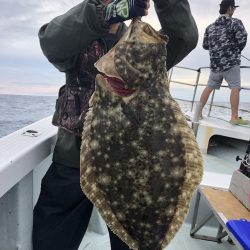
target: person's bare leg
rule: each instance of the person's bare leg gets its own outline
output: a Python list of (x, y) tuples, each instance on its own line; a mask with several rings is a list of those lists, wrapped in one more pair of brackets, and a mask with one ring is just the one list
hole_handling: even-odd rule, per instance
[(232, 88), (234, 89), (231, 89), (230, 99), (231, 107), (231, 119), (234, 120), (239, 118), (238, 116), (238, 112), (239, 102), (240, 96), (239, 98), (240, 89), (236, 88)]
[(200, 98), (200, 102), (201, 106), (200, 115), (202, 114), (202, 111), (205, 105), (206, 104), (209, 97), (211, 93), (214, 89), (210, 88), (211, 87), (206, 87), (203, 91)]
[(202, 112), (203, 109), (208, 99), (210, 94), (213, 90), (212, 88), (208, 87), (206, 87), (203, 91), (200, 97), (200, 101), (196, 104), (196, 108), (194, 114), (193, 120), (198, 121), (199, 119), (203, 119)]

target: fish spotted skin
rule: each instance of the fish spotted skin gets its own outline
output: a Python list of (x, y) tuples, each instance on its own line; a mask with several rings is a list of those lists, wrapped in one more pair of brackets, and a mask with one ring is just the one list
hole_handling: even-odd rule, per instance
[(124, 88), (134, 90), (131, 96), (124, 97), (112, 91), (107, 79), (100, 74), (96, 79), (96, 89), (90, 101), (90, 109), (87, 114), (82, 137), (81, 158), (81, 186), (84, 192), (98, 209), (110, 229), (120, 237), (131, 249), (150, 250), (159, 250), (164, 248), (175, 235), (182, 224), (188, 209), (190, 200), (194, 191), (201, 181), (203, 170), (201, 154), (192, 131), (189, 127), (177, 103), (170, 95), (166, 70), (166, 45), (168, 38), (155, 31), (149, 24), (137, 20), (131, 24), (128, 30), (114, 48), (100, 59), (96, 64), (97, 69), (106, 75), (118, 77), (124, 81)]

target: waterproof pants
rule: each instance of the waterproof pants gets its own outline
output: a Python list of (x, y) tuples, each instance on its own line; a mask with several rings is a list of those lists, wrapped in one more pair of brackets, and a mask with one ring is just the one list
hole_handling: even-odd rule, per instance
[[(77, 250), (80, 244), (88, 226), (92, 211), (93, 205), (89, 199), (84, 195), (80, 187), (80, 179), (79, 168), (67, 167), (53, 162), (42, 180), (41, 191), (38, 201), (34, 209), (33, 230), (33, 250)], [(110, 241), (112, 250), (129, 250), (129, 247), (122, 241), (110, 230), (109, 231)]]

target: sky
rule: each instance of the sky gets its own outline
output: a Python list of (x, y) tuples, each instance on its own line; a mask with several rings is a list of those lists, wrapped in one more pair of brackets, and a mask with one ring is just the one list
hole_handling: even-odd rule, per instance
[[(52, 18), (65, 12), (75, 5), (81, 2), (80, 0), (18, 0), (0, 0), (0, 94), (19, 94), (42, 95), (56, 95), (59, 87), (64, 84), (64, 74), (56, 70), (47, 60), (44, 56), (41, 51), (37, 34), (39, 29), (44, 23), (49, 22)], [(206, 26), (214, 21), (219, 15), (218, 11), (220, 1), (214, 0), (208, 0), (204, 1), (198, 0), (189, 0), (190, 6), (198, 27), (199, 33), (199, 41), (197, 47), (178, 65), (195, 69), (200, 67), (209, 66), (209, 59), (208, 52), (203, 49), (201, 44)], [(241, 6), (235, 10), (234, 17), (241, 19), (249, 35), (250, 33), (250, 21), (249, 17), (250, 4), (250, 0), (236, 0), (236, 4)], [(143, 17), (142, 20), (151, 24), (155, 29), (159, 29), (160, 25), (153, 7), (152, 1), (148, 17)], [(195, 80), (196, 72), (191, 72), (183, 70), (186, 72), (179, 72), (174, 76), (177, 81), (185, 78), (185, 81), (191, 82)], [(242, 70), (242, 80), (243, 86), (250, 87), (250, 69), (248, 70)], [(245, 57), (250, 58), (250, 44), (249, 41), (242, 53)], [(201, 79), (202, 83), (206, 83), (209, 72), (206, 69)], [(246, 66), (250, 66), (250, 62), (242, 58), (242, 65)]]

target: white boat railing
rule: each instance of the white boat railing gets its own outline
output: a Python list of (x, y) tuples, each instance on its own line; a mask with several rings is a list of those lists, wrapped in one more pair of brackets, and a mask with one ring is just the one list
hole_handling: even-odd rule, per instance
[[(197, 69), (179, 66), (176, 66), (171, 69), (170, 70), (168, 76), (169, 80), (168, 80), (170, 84), (172, 83), (176, 83), (182, 85), (189, 86), (194, 88), (192, 99), (192, 100), (177, 98), (174, 99), (187, 102), (189, 102), (191, 105), (190, 111), (193, 111), (195, 100), (196, 100), (197, 90), (199, 86), (205, 87), (208, 84), (201, 83), (201, 74), (203, 70), (211, 69), (208, 67), (201, 67)], [(174, 72), (175, 69), (180, 69), (190, 71), (197, 72), (196, 77), (196, 79), (191, 83), (189, 83), (181, 81), (172, 80)], [(224, 105), (222, 105), (214, 104), (215, 90), (213, 90), (210, 103), (209, 102), (209, 107), (208, 116), (210, 116), (211, 115), (212, 107), (218, 107), (227, 109), (231, 109), (230, 108)], [(244, 86), (240, 88), (243, 91), (250, 91), (250, 87), (244, 87)], [(245, 112), (250, 114), (250, 110), (241, 109), (240, 107), (239, 111)], [(250, 66), (240, 66), (241, 69), (250, 69)], [(224, 88), (230, 88), (226, 85), (222, 84), (221, 87)]]
[(7, 136), (0, 138), (0, 197), (1, 197), (16, 184), (29, 173), (34, 170), (35, 167), (52, 152), (52, 148), (55, 143), (57, 129), (51, 123), (51, 116), (41, 120), (23, 128), (12, 133)]
[(40, 188), (41, 179), (46, 168), (42, 164), (46, 166), (49, 165), (50, 157), (56, 138), (56, 127), (51, 125), (51, 117), (46, 118), (34, 123), (0, 139), (0, 250), (11, 250), (15, 249), (22, 250), (32, 250), (31, 235), (32, 229), (33, 207), (37, 199)]

